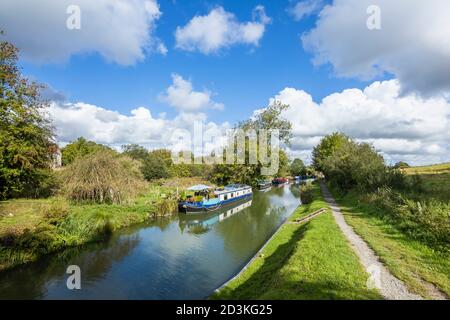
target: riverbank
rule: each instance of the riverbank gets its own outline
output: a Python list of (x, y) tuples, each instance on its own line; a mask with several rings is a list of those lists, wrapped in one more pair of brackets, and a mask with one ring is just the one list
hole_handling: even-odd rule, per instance
[(402, 170), (407, 174), (407, 178), (415, 182), (410, 190), (396, 192), (385, 188), (369, 194), (362, 193), (355, 190), (342, 195), (337, 190), (330, 189), (341, 208), (347, 223), (352, 226), (355, 232), (363, 238), (376, 253), (392, 274), (404, 282), (412, 292), (429, 299), (442, 299), (450, 297), (450, 245), (449, 241), (450, 229), (449, 213), (450, 205), (450, 163), (418, 167), (410, 167)]
[(61, 197), (53, 197), (46, 199), (17, 199), (0, 202), (0, 271), (6, 270), (22, 264), (32, 262), (47, 254), (61, 250), (65, 248), (77, 246), (96, 241), (101, 241), (118, 229), (142, 222), (155, 217), (176, 213), (177, 209), (176, 195), (177, 186), (181, 188), (198, 180), (191, 178), (182, 179), (178, 178), (177, 181), (169, 180), (160, 180), (150, 184), (144, 193), (133, 199), (120, 205), (96, 204), (87, 204), (81, 205), (73, 204)]
[(371, 248), (379, 256), (381, 261), (393, 275), (404, 282), (410, 291), (420, 295), (427, 299), (441, 299), (450, 296), (450, 257), (448, 251), (437, 250), (423, 242), (413, 238), (401, 230), (394, 224), (380, 217), (380, 209), (373, 204), (364, 202), (353, 192), (343, 196), (334, 191), (334, 196), (341, 209), (346, 221), (353, 229)]
[[(230, 282), (218, 292), (212, 295), (211, 299), (381, 299), (380, 294), (376, 291), (367, 288), (368, 275), (363, 269), (356, 255), (349, 246), (344, 236), (339, 229), (321, 193), (318, 184), (313, 184), (313, 202), (308, 205), (303, 205), (297, 208), (290, 218), (288, 223), (284, 224), (269, 242), (258, 257), (235, 279)], [(322, 208), (328, 208), (325, 212), (305, 223), (293, 223), (298, 219), (314, 212)]]
[[(245, 204), (235, 206), (213, 213), (195, 216), (187, 215), (176, 215), (151, 219), (143, 223), (118, 230), (105, 240), (72, 248), (48, 255), (37, 261), (5, 272), (0, 272), (0, 299), (124, 299), (153, 300), (203, 299), (244, 265), (299, 205), (299, 185), (292, 184), (273, 188), (265, 191), (255, 191), (251, 200)], [(78, 265), (82, 271), (82, 290), (67, 290), (66, 281), (68, 276), (65, 271), (69, 265)], [(113, 290), (112, 286), (121, 290)]]

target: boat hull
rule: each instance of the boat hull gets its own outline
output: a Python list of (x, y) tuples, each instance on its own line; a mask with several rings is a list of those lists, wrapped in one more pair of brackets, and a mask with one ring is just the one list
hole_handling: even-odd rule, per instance
[(207, 206), (200, 204), (196, 203), (180, 202), (178, 206), (179, 211), (186, 214), (196, 214), (207, 213), (221, 209), (230, 206), (245, 202), (252, 198), (252, 193), (246, 194), (241, 196), (230, 199), (224, 200), (215, 205)]
[(260, 190), (264, 190), (269, 188), (273, 185), (272, 184), (270, 181), (269, 183), (261, 184), (258, 185), (258, 189)]

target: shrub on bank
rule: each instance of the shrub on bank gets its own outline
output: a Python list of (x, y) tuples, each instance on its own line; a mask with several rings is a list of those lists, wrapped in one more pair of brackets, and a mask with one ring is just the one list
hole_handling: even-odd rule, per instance
[(128, 157), (119, 156), (108, 150), (103, 150), (76, 160), (62, 171), (63, 192), (69, 200), (79, 203), (100, 203), (119, 204), (135, 196), (142, 190), (145, 184), (140, 172), (138, 164)]
[(450, 204), (431, 199), (418, 201), (408, 198), (404, 195), (388, 187), (384, 187), (362, 197), (363, 202), (374, 206), (381, 210), (377, 210), (378, 215), (385, 219), (395, 223), (400, 229), (410, 236), (417, 239), (422, 240), (431, 245), (442, 247), (448, 247), (450, 243)]
[(300, 196), (302, 204), (310, 204), (314, 200), (313, 193), (313, 188), (311, 184), (303, 184), (301, 187), (301, 191)]

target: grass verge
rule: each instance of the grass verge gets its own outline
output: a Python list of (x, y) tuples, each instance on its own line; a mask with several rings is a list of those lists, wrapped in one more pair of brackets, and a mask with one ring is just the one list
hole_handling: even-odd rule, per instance
[(360, 201), (357, 195), (350, 193), (344, 196), (340, 196), (334, 191), (335, 200), (339, 203), (347, 223), (352, 226), (356, 233), (360, 235), (377, 254), (393, 275), (405, 282), (410, 290), (427, 298), (432, 298), (432, 289), (427, 283), (432, 283), (442, 292), (450, 297), (450, 257), (448, 252), (436, 250), (420, 241), (412, 239), (400, 231), (392, 224), (382, 219), (378, 208), (369, 204)]
[[(368, 277), (361, 264), (334, 220), (330, 210), (307, 222), (302, 224), (287, 223), (283, 225), (264, 249), (261, 255), (254, 260), (247, 269), (218, 292), (212, 295), (211, 299), (381, 299), (380, 294), (376, 291), (367, 288), (366, 284)], [(318, 185), (313, 185), (313, 201), (307, 205), (300, 206), (289, 219), (291, 221), (307, 215), (319, 209), (327, 206), (322, 196)]]
[(20, 199), (0, 202), (0, 271), (12, 268), (21, 264), (31, 262), (46, 254), (58, 251), (68, 247), (76, 246), (95, 241), (101, 241), (114, 230), (142, 222), (152, 217), (177, 212), (176, 201), (172, 196), (175, 191), (173, 187), (167, 187), (157, 184), (153, 184), (148, 187), (147, 191), (134, 199), (122, 204), (87, 204), (79, 205), (73, 204), (62, 198), (54, 198), (35, 200)]

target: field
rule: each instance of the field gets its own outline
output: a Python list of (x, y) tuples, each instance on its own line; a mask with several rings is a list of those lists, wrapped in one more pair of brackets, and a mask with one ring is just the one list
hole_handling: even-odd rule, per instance
[(351, 248), (335, 222), (330, 210), (305, 223), (297, 224), (292, 221), (322, 208), (328, 208), (322, 196), (318, 185), (314, 185), (314, 201), (308, 205), (300, 206), (290, 218), (291, 223), (286, 223), (276, 234), (264, 249), (261, 255), (255, 259), (243, 273), (210, 298), (215, 299), (382, 299), (378, 292), (367, 288), (366, 284), (368, 276), (359, 262), (358, 258)]
[(450, 162), (448, 163), (440, 164), (424, 166), (411, 167), (403, 169), (404, 172), (408, 174), (439, 174), (450, 173)]
[(442, 164), (430, 166), (416, 167), (411, 167), (403, 170), (406, 173), (410, 179), (415, 176), (419, 178), (421, 189), (424, 196), (437, 199), (441, 201), (450, 202), (450, 163), (445, 163), (447, 164)]

